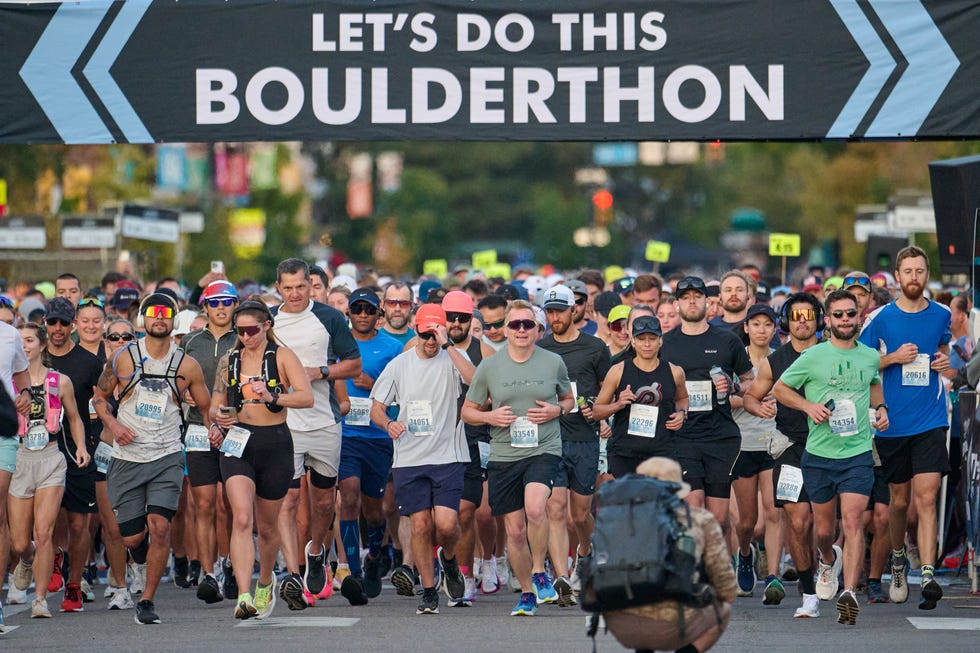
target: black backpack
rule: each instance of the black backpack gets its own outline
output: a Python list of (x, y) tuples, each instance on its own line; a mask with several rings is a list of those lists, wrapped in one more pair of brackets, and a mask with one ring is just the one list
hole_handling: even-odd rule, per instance
[(618, 479), (602, 484), (597, 493), (597, 510), (592, 538), (592, 558), (582, 582), (581, 605), (584, 610), (595, 613), (617, 610), (671, 600), (694, 607), (705, 607), (714, 601), (713, 587), (699, 580), (703, 575), (703, 566), (696, 561), (694, 537), (686, 531), (691, 524), (690, 507), (677, 496), (678, 484), (635, 474), (629, 474)]

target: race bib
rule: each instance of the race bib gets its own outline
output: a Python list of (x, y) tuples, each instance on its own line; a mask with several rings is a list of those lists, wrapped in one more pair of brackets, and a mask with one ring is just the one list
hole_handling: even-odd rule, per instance
[(427, 400), (414, 400), (407, 403), (407, 416), (408, 432), (416, 436), (430, 436), (434, 435), (433, 419), (431, 401)]
[(568, 413), (575, 413), (579, 412), (579, 411), (577, 385), (576, 381), (571, 381), (570, 384), (574, 402), (572, 410)]
[(190, 452), (206, 452), (212, 450), (208, 436), (209, 430), (202, 425), (192, 424), (187, 426), (187, 431), (185, 437), (185, 451)]
[(858, 432), (857, 411), (853, 401), (846, 399), (840, 399), (835, 401), (835, 409), (829, 419), (829, 425), (831, 432), (838, 436), (845, 437), (856, 435)]
[(26, 434), (24, 437), (24, 444), (25, 448), (32, 451), (36, 451), (44, 449), (49, 444), (49, 434), (44, 421), (36, 421), (30, 423)]
[(227, 456), (241, 458), (251, 434), (249, 430), (234, 425), (226, 434), (221, 446), (220, 451)]
[(164, 411), (166, 407), (170, 391), (165, 381), (162, 386), (145, 381), (139, 386), (136, 398), (135, 415), (146, 421), (161, 424), (164, 418)]
[(491, 448), (490, 442), (477, 441), (478, 447), (480, 460), (480, 464), (481, 468), (486, 469), (488, 465)]
[(775, 499), (782, 501), (798, 502), (803, 486), (803, 478), (801, 469), (790, 465), (781, 464)]
[(107, 469), (112, 456), (112, 447), (104, 442), (100, 441), (95, 451), (94, 458), (97, 471), (104, 474), (107, 473)]
[(659, 407), (655, 406), (636, 404), (631, 404), (628, 426), (628, 434), (642, 437), (653, 438), (656, 436), (656, 429), (659, 412)]
[(350, 410), (345, 418), (346, 424), (352, 426), (370, 426), (370, 409), (373, 401), (367, 397), (350, 397), (350, 401), (351, 405)]
[(902, 366), (902, 386), (928, 386), (930, 373), (930, 358), (929, 354), (918, 354), (913, 362), (907, 363)]
[(538, 445), (538, 425), (531, 422), (525, 415), (517, 418), (510, 427), (511, 446), (517, 448), (536, 448)]
[(710, 412), (712, 409), (712, 383), (709, 379), (704, 381), (687, 381), (686, 386), (689, 397), (689, 407), (688, 412)]

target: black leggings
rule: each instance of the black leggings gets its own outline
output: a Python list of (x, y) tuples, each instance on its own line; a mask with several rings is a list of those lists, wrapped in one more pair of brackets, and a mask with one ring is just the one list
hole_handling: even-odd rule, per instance
[(294, 474), (292, 437), (287, 425), (284, 423), (270, 426), (261, 426), (242, 424), (240, 426), (250, 431), (251, 435), (240, 459), (222, 454), (219, 459), (222, 480), (226, 482), (231, 476), (242, 475), (248, 477), (255, 483), (256, 495), (260, 498), (273, 501), (285, 498)]

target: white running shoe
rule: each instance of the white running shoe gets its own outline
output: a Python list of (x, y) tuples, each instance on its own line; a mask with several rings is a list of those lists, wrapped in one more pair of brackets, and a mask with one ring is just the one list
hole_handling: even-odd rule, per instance
[(827, 564), (821, 560), (819, 562), (816, 583), (816, 594), (820, 600), (828, 601), (834, 598), (837, 594), (839, 587), (839, 577), (842, 566), (842, 549), (838, 546), (834, 544), (833, 549), (836, 557), (833, 564)]
[(495, 559), (491, 558), (482, 561), (479, 569), (480, 577), (481, 591), (485, 594), (492, 594), (497, 592), (500, 588), (500, 580), (497, 572)]
[(7, 604), (12, 605), (27, 604), (27, 590), (20, 590), (16, 588), (13, 574), (11, 572), (8, 576), (8, 581)]
[(129, 563), (129, 568), (132, 577), (130, 583), (129, 590), (132, 595), (142, 594), (146, 585), (146, 564)]
[(109, 601), (108, 606), (108, 610), (126, 610), (135, 608), (130, 592), (124, 587), (121, 588), (112, 588), (113, 592)]
[(819, 602), (820, 600), (816, 594), (803, 594), (803, 602), (800, 608), (797, 609), (794, 614), (794, 618), (817, 618), (820, 616), (819, 607)]
[(31, 608), (31, 618), (51, 618), (52, 615), (48, 606), (45, 598), (36, 598), (32, 601)]
[(495, 566), (500, 586), (504, 586), (508, 584), (511, 576), (511, 572), (508, 560), (507, 560), (506, 556), (495, 557)]

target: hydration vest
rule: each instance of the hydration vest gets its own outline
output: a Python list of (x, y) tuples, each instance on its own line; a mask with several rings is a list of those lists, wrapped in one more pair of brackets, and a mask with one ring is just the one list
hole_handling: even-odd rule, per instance
[[(240, 382), (241, 356), (241, 349), (234, 349), (229, 354), (228, 368), (229, 372), (226, 401), (227, 405), (240, 411), (243, 407), (244, 399)], [(265, 381), (266, 387), (272, 395), (279, 395), (285, 392), (278, 375), (277, 354), (278, 344), (271, 342), (267, 342), (262, 361), (262, 377)], [(284, 406), (271, 406), (267, 404), (267, 408), (270, 412), (275, 413), (282, 411)]]
[[(44, 381), (45, 397), (45, 425), (49, 433), (55, 434), (61, 431), (63, 407), (60, 397), (60, 375), (57, 371), (49, 370)], [(19, 429), (17, 434), (22, 437), (26, 435), (29, 423), (27, 418), (18, 412)]]
[[(173, 394), (175, 400), (180, 406), (181, 400), (181, 394), (177, 382), (179, 376), (178, 371), (185, 354), (183, 349), (176, 347), (171, 355), (166, 371), (163, 375), (144, 372), (143, 364), (148, 358), (141, 355), (140, 340), (127, 345), (126, 350), (129, 354), (133, 363), (134, 374), (128, 379), (128, 383), (118, 395), (121, 401), (126, 397), (128, 393), (140, 383), (142, 379), (165, 379)], [(183, 429), (186, 430), (186, 425), (183, 409), (179, 413)], [(124, 350), (120, 350), (116, 355), (118, 357)]]

